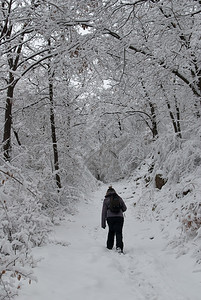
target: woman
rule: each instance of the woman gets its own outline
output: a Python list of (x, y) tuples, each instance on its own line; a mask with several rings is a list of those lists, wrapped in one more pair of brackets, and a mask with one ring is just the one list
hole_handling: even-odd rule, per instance
[(107, 191), (106, 194), (103, 204), (102, 211), (102, 223), (101, 225), (104, 230), (106, 227), (106, 220), (109, 227), (109, 229), (107, 241), (107, 247), (108, 249), (112, 249), (114, 244), (114, 239), (116, 235), (116, 248), (119, 252), (123, 253), (123, 246), (124, 248), (123, 241), (122, 230), (124, 221), (123, 212), (125, 212), (127, 208), (122, 198), (118, 195), (114, 189), (110, 186)]

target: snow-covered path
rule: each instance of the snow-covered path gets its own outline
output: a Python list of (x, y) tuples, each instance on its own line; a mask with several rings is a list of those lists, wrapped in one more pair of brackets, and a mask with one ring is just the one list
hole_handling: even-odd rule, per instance
[(125, 201), (128, 207), (125, 220), (124, 231), (125, 255), (120, 255), (114, 251), (107, 250), (105, 246), (107, 231), (100, 228), (100, 216), (102, 205), (102, 200), (108, 186), (102, 186), (98, 191), (93, 193), (91, 197), (88, 201), (81, 204), (79, 214), (74, 216), (70, 216), (62, 225), (57, 227), (52, 235), (53, 243), (44, 247), (35, 249), (34, 253), (36, 257), (44, 257), (34, 271), (39, 281), (30, 285), (25, 283), (20, 293), (16, 300), (54, 300), (118, 300), (122, 299), (131, 300), (201, 300), (201, 276), (200, 272), (193, 272), (193, 260), (186, 256), (176, 258), (174, 254), (164, 250), (166, 242), (159, 228), (159, 222), (150, 222), (146, 221), (142, 222), (136, 218), (136, 210), (133, 205), (132, 188), (123, 181), (113, 186)]

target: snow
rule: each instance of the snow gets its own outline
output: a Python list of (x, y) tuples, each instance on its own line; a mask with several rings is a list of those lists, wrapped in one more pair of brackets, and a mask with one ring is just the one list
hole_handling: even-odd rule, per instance
[(131, 300), (200, 300), (201, 290), (201, 268), (197, 268), (193, 259), (190, 254), (177, 256), (175, 250), (167, 247), (167, 241), (161, 227), (160, 220), (139, 219), (138, 207), (133, 205), (136, 200), (133, 191), (134, 185), (130, 182), (124, 180), (113, 185), (116, 190), (124, 200), (127, 205), (128, 209), (125, 215), (124, 232), (125, 255), (119, 254), (114, 250), (110, 251), (105, 246), (107, 234), (107, 227), (104, 231), (100, 226), (102, 203), (107, 187), (103, 185), (95, 192), (91, 193), (89, 199), (83, 201), (79, 207), (79, 213), (75, 215), (69, 215), (61, 225), (56, 226), (51, 236), (51, 243), (45, 246), (33, 250), (36, 259), (41, 259), (34, 271), (38, 281), (29, 284), (25, 281), (16, 300), (58, 300), (118, 300), (122, 299)]

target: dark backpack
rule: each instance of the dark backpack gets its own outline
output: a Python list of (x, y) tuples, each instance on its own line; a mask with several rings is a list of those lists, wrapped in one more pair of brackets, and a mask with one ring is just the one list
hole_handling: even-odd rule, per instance
[(110, 198), (109, 207), (110, 211), (114, 213), (119, 213), (121, 208), (120, 197), (116, 194), (112, 194), (111, 196), (110, 194)]

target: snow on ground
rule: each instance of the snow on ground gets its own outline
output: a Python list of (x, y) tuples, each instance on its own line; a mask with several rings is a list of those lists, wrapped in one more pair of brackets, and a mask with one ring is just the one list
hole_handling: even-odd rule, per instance
[(69, 217), (60, 225), (56, 227), (51, 237), (52, 243), (46, 246), (34, 249), (35, 258), (42, 258), (34, 272), (39, 282), (34, 282), (30, 285), (24, 281), (19, 297), (14, 300), (103, 300), (118, 300), (122, 299), (131, 300), (201, 300), (201, 270), (195, 268), (195, 262), (188, 254), (177, 258), (173, 250), (167, 250), (166, 241), (160, 229), (160, 222), (153, 220), (140, 220), (137, 216), (137, 207), (133, 206), (134, 199), (132, 182), (123, 181), (112, 185), (125, 201), (128, 207), (125, 218), (124, 231), (125, 255), (119, 254), (114, 250), (110, 251), (105, 248), (107, 233), (107, 228), (104, 230), (100, 228), (100, 218), (102, 203), (107, 188), (105, 184), (87, 200), (80, 205), (79, 214)]

